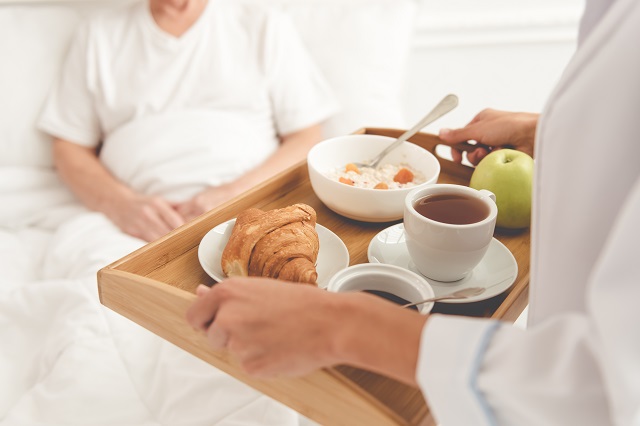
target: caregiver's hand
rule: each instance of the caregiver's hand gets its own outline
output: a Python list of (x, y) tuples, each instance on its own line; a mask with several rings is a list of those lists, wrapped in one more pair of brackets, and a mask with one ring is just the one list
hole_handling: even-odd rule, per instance
[[(467, 152), (467, 158), (473, 165), (477, 164), (491, 151), (502, 148), (510, 148), (519, 150), (533, 156), (535, 135), (539, 114), (531, 113), (522, 113), (501, 111), (490, 109), (485, 109), (476, 115), (469, 124), (459, 129), (441, 129), (439, 133), (440, 138), (449, 145), (454, 145), (472, 140), (477, 142), (480, 146)], [(452, 157), (455, 162), (462, 162), (462, 150), (452, 146)]]
[(408, 383), (414, 384), (420, 336), (426, 317), (366, 293), (331, 293), (308, 285), (292, 284), (261, 278), (230, 278), (212, 287), (200, 286), (197, 291), (198, 299), (187, 312), (187, 320), (195, 328), (206, 332), (209, 341), (215, 349), (226, 349), (238, 358), (243, 368), (250, 374), (263, 377), (303, 375), (319, 368), (344, 363), (386, 374)]
[(153, 241), (185, 223), (183, 216), (174, 210), (170, 203), (163, 198), (136, 194), (132, 194), (114, 203), (105, 213), (123, 232), (146, 241)]

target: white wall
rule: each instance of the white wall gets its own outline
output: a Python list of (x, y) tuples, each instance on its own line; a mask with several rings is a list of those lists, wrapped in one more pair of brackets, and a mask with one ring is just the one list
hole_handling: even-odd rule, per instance
[(436, 133), (440, 127), (455, 127), (465, 125), (477, 112), (486, 107), (509, 110), (540, 111), (574, 50), (578, 23), (583, 7), (583, 0), (425, 0), (421, 4), (414, 41), (406, 78), (403, 99), (407, 119), (410, 124), (418, 120), (448, 92), (460, 96), (459, 107), (424, 130)]

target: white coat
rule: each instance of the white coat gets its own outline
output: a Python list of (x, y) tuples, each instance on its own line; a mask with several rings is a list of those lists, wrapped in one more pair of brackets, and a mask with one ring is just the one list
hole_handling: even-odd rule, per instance
[(527, 331), (491, 320), (432, 315), (423, 330), (417, 377), (426, 399), (436, 418), (443, 426), (470, 425), (640, 425), (640, 4), (637, 0), (589, 1), (580, 32), (580, 45), (543, 111), (537, 130), (535, 159), (536, 163), (532, 228), (530, 302)]

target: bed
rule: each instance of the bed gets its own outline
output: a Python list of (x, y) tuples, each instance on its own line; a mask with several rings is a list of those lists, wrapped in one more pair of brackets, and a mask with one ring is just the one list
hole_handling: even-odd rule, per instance
[[(73, 30), (85, 16), (124, 1), (10, 1), (0, 0), (0, 253), (0, 425), (295, 425), (305, 421), (293, 412), (106, 308), (98, 302), (95, 271), (140, 246), (140, 241), (122, 235), (103, 215), (85, 209), (58, 179), (52, 165), (50, 141), (34, 124), (44, 99), (57, 74)], [(291, 15), (308, 48), (339, 97), (343, 110), (322, 128), (326, 137), (347, 133), (365, 126), (405, 127), (400, 97), (415, 8), (414, 0), (268, 0)]]

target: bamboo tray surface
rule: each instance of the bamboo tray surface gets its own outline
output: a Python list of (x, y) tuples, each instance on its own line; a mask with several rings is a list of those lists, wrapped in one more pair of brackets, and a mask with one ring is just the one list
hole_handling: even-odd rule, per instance
[[(194, 331), (185, 321), (185, 312), (195, 298), (195, 289), (200, 282), (210, 285), (216, 282), (202, 270), (197, 256), (199, 242), (210, 229), (232, 218), (245, 209), (255, 207), (267, 210), (304, 202), (316, 210), (318, 223), (330, 229), (342, 239), (349, 251), (351, 265), (367, 262), (368, 243), (378, 232), (399, 221), (384, 223), (366, 223), (345, 218), (329, 210), (315, 195), (309, 182), (306, 162), (302, 162), (255, 188), (100, 270), (98, 276), (100, 298), (102, 303), (171, 342), (322, 424), (339, 425), (403, 425), (434, 424), (420, 390), (381, 375), (347, 366), (324, 369), (302, 378), (291, 379), (257, 380), (247, 376), (226, 353), (210, 351), (204, 336)], [(494, 236), (511, 250), (518, 262), (518, 275), (512, 287), (501, 295), (480, 302), (461, 304), (436, 304), (432, 312), (498, 318), (514, 322), (528, 302), (527, 291), (529, 276), (529, 231), (507, 233), (497, 230)], [(440, 183), (468, 184), (473, 169), (441, 158)], [(435, 153), (439, 140), (436, 136), (420, 133), (409, 140)], [(367, 128), (356, 132), (399, 137), (403, 130)]]

